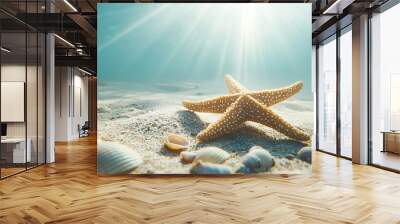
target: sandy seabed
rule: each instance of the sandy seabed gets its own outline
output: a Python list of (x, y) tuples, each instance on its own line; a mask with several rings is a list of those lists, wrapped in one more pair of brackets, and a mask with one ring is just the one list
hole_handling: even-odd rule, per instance
[[(290, 139), (283, 135), (269, 128), (259, 125), (265, 133), (261, 134), (243, 130), (203, 144), (196, 144), (196, 135), (210, 123), (219, 118), (219, 114), (197, 113), (186, 110), (181, 104), (183, 99), (198, 100), (207, 99), (216, 95), (202, 91), (195, 85), (182, 89), (172, 86), (158, 86), (141, 90), (125, 88), (108, 85), (100, 88), (98, 106), (98, 130), (99, 140), (117, 142), (128, 145), (142, 156), (143, 163), (131, 173), (134, 174), (185, 174), (190, 173), (191, 164), (183, 164), (180, 160), (179, 154), (168, 151), (164, 146), (164, 141), (169, 133), (179, 134), (187, 137), (190, 143), (189, 151), (209, 146), (218, 147), (231, 154), (231, 158), (225, 163), (235, 169), (240, 163), (240, 159), (252, 146), (260, 146), (269, 151), (274, 156), (275, 166), (267, 173), (280, 174), (311, 173), (311, 164), (305, 162), (296, 158), (297, 152), (307, 145)], [(288, 100), (272, 107), (274, 111), (296, 126), (311, 134), (313, 126), (313, 101)]]

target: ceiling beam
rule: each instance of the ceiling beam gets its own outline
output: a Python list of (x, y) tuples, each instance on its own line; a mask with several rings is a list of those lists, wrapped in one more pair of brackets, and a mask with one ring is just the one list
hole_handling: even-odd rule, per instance
[(85, 67), (89, 68), (93, 71), (96, 71), (97, 61), (95, 57), (87, 56), (55, 56), (55, 65), (58, 66), (74, 66)]
[(74, 31), (80, 31), (83, 29), (78, 25), (74, 21), (64, 14), (60, 13), (19, 13), (15, 16), (20, 20), (39, 30), (43, 32), (53, 32)]
[[(78, 25), (79, 25), (86, 34), (91, 38), (88, 39), (96, 39), (97, 33), (97, 32), (96, 28), (91, 25), (86, 18), (79, 14), (68, 14), (67, 16), (72, 20)], [(96, 45), (95, 43), (93, 44), (92, 42), (92, 45)]]

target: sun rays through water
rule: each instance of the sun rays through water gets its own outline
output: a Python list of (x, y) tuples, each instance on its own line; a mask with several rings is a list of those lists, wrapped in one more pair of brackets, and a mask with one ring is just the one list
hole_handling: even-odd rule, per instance
[[(311, 23), (302, 20), (310, 18), (303, 15), (308, 10), (296, 10), (296, 7), (306, 7), (298, 4), (285, 5), (263, 4), (134, 4), (130, 5), (118, 4), (99, 6), (99, 48), (98, 52), (101, 56), (99, 62), (99, 76), (106, 80), (142, 82), (191, 82), (200, 84), (205, 83), (210, 87), (218, 88), (225, 74), (229, 73), (244, 84), (256, 89), (263, 88), (272, 88), (289, 84), (296, 79), (305, 81), (305, 89), (310, 89), (311, 61), (311, 44), (304, 45), (304, 38), (310, 38), (303, 33), (310, 33)], [(310, 91), (304, 91), (300, 96), (308, 98), (312, 97)]]

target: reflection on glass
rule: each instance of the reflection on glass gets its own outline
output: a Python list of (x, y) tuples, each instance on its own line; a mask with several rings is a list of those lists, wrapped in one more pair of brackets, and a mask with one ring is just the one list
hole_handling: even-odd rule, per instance
[(318, 127), (319, 133), (319, 137), (318, 141), (319, 145), (319, 149), (332, 153), (336, 153), (336, 40), (334, 39), (324, 44), (319, 46), (318, 51), (318, 55), (319, 57), (318, 62), (319, 67), (318, 74), (319, 74), (318, 81), (318, 86), (319, 90), (318, 99), (319, 111), (318, 109), (319, 116)]
[(341, 155), (347, 157), (352, 158), (352, 34), (351, 30), (341, 35), (340, 40), (340, 66), (341, 70), (340, 75), (340, 110), (341, 132), (341, 145), (340, 149), (341, 151)]
[[(400, 127), (399, 95), (400, 93), (400, 65), (399, 61), (400, 43), (400, 33), (398, 27), (398, 21), (400, 21), (400, 5), (397, 5), (392, 8), (380, 14), (375, 15), (372, 19), (372, 52), (375, 52), (372, 56), (372, 78), (371, 83), (372, 87), (371, 98), (372, 138), (372, 163), (393, 169), (400, 170), (400, 141), (385, 142), (389, 144), (394, 144), (394, 152), (384, 146), (384, 137), (383, 132), (399, 131)], [(395, 134), (399, 136), (395, 133), (389, 133), (390, 135)]]

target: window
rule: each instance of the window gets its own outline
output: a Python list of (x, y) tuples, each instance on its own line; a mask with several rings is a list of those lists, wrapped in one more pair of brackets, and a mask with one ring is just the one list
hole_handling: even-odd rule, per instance
[(396, 5), (388, 10), (373, 16), (371, 20), (372, 43), (371, 56), (372, 60), (371, 87), (371, 111), (370, 111), (372, 148), (370, 153), (371, 161), (373, 164), (396, 170), (400, 170), (400, 107), (399, 103), (400, 87), (400, 65), (399, 61), (400, 43), (400, 27), (397, 25), (400, 20), (400, 5)]
[(336, 41), (334, 36), (325, 43), (321, 44), (318, 49), (318, 117), (318, 148), (321, 150), (332, 153), (336, 153)]
[(342, 32), (340, 39), (340, 154), (345, 157), (352, 158), (352, 37), (351, 26)]

